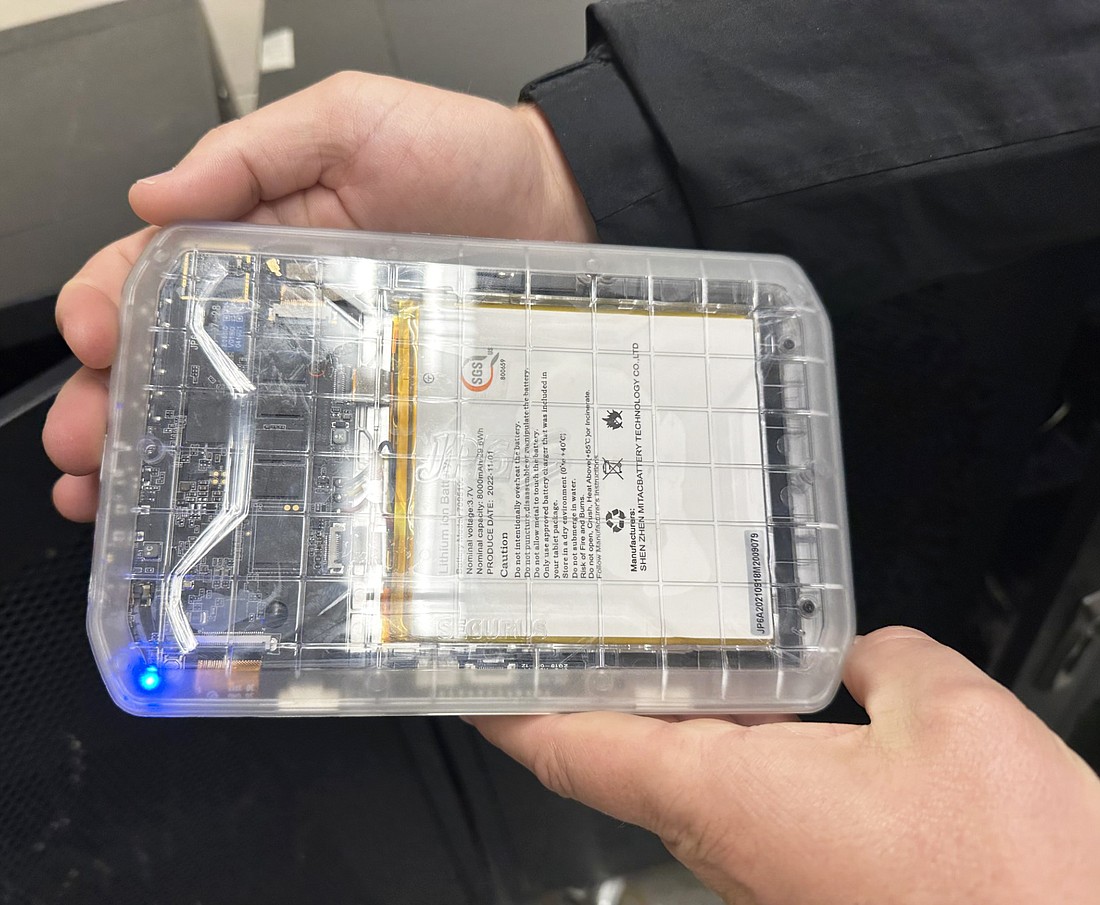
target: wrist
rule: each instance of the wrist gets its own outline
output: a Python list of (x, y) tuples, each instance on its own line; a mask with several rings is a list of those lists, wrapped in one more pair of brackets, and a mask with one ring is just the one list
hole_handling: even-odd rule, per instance
[(514, 108), (515, 113), (530, 135), (541, 175), (546, 238), (579, 242), (594, 242), (598, 240), (594, 221), (563, 151), (550, 125), (538, 107), (532, 104), (523, 103)]

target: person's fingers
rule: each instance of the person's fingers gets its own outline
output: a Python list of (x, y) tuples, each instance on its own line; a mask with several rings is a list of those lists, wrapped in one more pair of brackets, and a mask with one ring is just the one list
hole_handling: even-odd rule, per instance
[(917, 630), (904, 627), (892, 627), (879, 630), (857, 640), (850, 653), (844, 671), (844, 682), (854, 698), (866, 709), (874, 725), (879, 721), (887, 721), (904, 726), (921, 713), (934, 708), (941, 708), (952, 695), (968, 694), (971, 689), (995, 691), (1002, 688), (962, 655)]
[(736, 723), (743, 726), (756, 726), (780, 723), (796, 723), (800, 721), (798, 716), (793, 714), (734, 714), (724, 718), (732, 722)]
[(685, 722), (698, 719), (720, 720), (743, 726), (754, 726), (778, 723), (799, 722), (799, 716), (792, 714), (782, 714), (760, 713), (758, 714), (680, 714), (670, 715), (660, 714), (650, 715), (650, 718), (672, 723)]
[(46, 418), (42, 439), (47, 454), (57, 467), (71, 475), (87, 475), (98, 471), (102, 457), (107, 422), (108, 388), (105, 372), (82, 368), (67, 381), (60, 391)]
[(124, 282), (138, 257), (156, 230), (152, 228), (146, 228), (108, 245), (92, 257), (77, 274), (66, 283), (59, 294), (55, 311), (56, 322), (67, 344), (79, 360), (89, 368), (102, 369), (110, 366), (115, 356), (118, 339), (118, 310)]
[(828, 739), (850, 734), (865, 727), (859, 724), (816, 722), (805, 722), (796, 714), (737, 714), (725, 715), (709, 714), (704, 716), (695, 715), (655, 716), (651, 718), (677, 723), (686, 723), (694, 720), (723, 721), (746, 727), (754, 727), (759, 737), (803, 739)]
[(54, 486), (52, 495), (54, 504), (60, 514), (73, 521), (82, 522), (94, 521), (96, 517), (99, 491), (99, 478), (97, 474), (79, 475), (81, 476), (64, 474), (60, 477)]
[[(230, 220), (244, 217), (261, 203), (286, 196), (315, 185), (329, 168), (345, 161), (358, 146), (360, 126), (352, 105), (365, 77), (343, 72), (207, 133), (173, 170), (137, 181), (130, 190), (130, 203), (136, 213), (150, 223), (164, 224), (174, 220), (199, 218)], [(385, 115), (389, 95), (400, 82), (377, 77), (379, 117)]]
[(665, 828), (687, 825), (700, 804), (685, 777), (697, 776), (702, 766), (702, 741), (716, 734), (726, 734), (732, 743), (751, 730), (723, 720), (699, 719), (677, 723), (624, 713), (595, 712), (533, 716), (470, 717), (466, 718), (492, 743), (530, 769), (544, 785), (563, 796), (576, 799), (619, 819), (661, 832)]

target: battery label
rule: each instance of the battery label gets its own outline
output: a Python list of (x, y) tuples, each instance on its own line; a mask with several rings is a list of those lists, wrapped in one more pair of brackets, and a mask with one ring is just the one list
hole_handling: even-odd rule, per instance
[[(754, 327), (749, 318), (681, 313), (662, 314), (481, 304), (463, 309), (458, 338), (423, 318), (420, 329), (413, 544), (414, 610), (405, 622), (414, 637), (566, 641), (597, 638), (620, 643), (757, 640), (771, 637), (766, 518)], [(745, 556), (748, 535), (756, 546)]]

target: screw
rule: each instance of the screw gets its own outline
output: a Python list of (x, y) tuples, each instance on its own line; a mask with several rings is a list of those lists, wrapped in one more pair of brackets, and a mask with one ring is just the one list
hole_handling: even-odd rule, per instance
[(802, 615), (808, 617), (813, 616), (817, 609), (817, 605), (815, 601), (809, 598), (804, 598), (799, 601), (798, 605)]

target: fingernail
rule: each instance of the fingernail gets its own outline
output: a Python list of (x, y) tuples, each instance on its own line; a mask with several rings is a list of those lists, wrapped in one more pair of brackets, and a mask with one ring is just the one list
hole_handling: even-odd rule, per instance
[(138, 184), (151, 185), (173, 173), (174, 167), (167, 170), (141, 179), (137, 181)]

